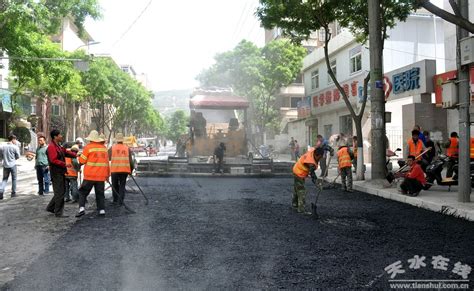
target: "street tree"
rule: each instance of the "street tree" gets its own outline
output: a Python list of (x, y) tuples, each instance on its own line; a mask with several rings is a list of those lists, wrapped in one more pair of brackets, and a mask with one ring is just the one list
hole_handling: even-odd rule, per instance
[(292, 83), (300, 72), (302, 65), (302, 60), (306, 53), (305, 49), (286, 40), (279, 40), (270, 42), (264, 48), (259, 48), (249, 41), (243, 40), (231, 51), (218, 54), (215, 58), (216, 63), (208, 69), (203, 71), (197, 78), (203, 86), (219, 86), (232, 87), (238, 94), (249, 97), (251, 118), (254, 123), (258, 125), (263, 140), (268, 127), (277, 128), (278, 122), (278, 111), (275, 107), (276, 96), (281, 88)]
[(165, 134), (166, 138), (175, 142), (183, 135), (187, 133), (188, 129), (189, 122), (189, 118), (183, 110), (177, 110), (170, 116), (165, 119)]
[[(324, 55), (328, 73), (343, 99), (354, 121), (356, 129), (358, 153), (357, 179), (364, 180), (363, 161), (362, 119), (365, 109), (367, 100), (368, 86), (370, 79), (370, 73), (365, 76), (362, 103), (358, 112), (352, 105), (347, 94), (337, 79), (330, 65), (329, 52), (328, 48), (331, 37), (330, 24), (337, 21), (352, 31), (360, 42), (365, 42), (368, 37), (368, 10), (367, 1), (337, 0), (324, 1), (320, 0), (309, 0), (305, 1), (293, 0), (261, 0), (256, 12), (263, 26), (268, 29), (278, 27), (283, 30), (284, 34), (297, 44), (303, 40), (308, 39), (311, 33), (318, 30), (323, 30), (325, 35), (324, 44)], [(400, 1), (383, 1), (384, 5), (380, 17), (382, 25), (382, 40), (387, 38), (387, 28), (393, 27), (397, 20), (405, 20), (413, 6)], [(382, 50), (377, 53), (382, 54)], [(383, 160), (378, 163), (383, 164)]]

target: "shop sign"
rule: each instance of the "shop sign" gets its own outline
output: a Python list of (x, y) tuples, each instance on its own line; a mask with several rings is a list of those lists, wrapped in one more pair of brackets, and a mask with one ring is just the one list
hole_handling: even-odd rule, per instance
[(12, 112), (11, 98), (11, 94), (9, 91), (5, 90), (0, 90), (0, 95), (2, 107), (2, 111), (5, 112)]
[(308, 97), (303, 100), (297, 102), (297, 118), (299, 119), (309, 117), (311, 114), (311, 108), (310, 101), (310, 97)]

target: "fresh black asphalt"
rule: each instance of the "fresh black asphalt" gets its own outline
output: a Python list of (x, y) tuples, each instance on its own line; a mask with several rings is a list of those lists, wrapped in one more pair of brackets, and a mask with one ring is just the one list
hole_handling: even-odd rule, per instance
[[(340, 288), (345, 290), (359, 288), (388, 288), (389, 277), (384, 268), (400, 260), (407, 273), (398, 275), (396, 279), (462, 279), (451, 271), (457, 261), (474, 267), (474, 223), (358, 192), (346, 193), (339, 190), (325, 190), (319, 199), (319, 220), (296, 213), (290, 206), (293, 182), (291, 178), (251, 179), (217, 177), (199, 178), (142, 178), (137, 180), (151, 201), (147, 207), (138, 193), (128, 193), (126, 201), (137, 213), (132, 215), (122, 208), (107, 207), (107, 217), (101, 218), (91, 209), (80, 219), (42, 255), (12, 281), (1, 288), (7, 290), (121, 290), (286, 289)], [(407, 261), (415, 255), (425, 256), (427, 266), (418, 270), (409, 270)], [(431, 263), (432, 257), (439, 255), (450, 259), (447, 271), (434, 269)], [(307, 181), (309, 192), (308, 203), (314, 198), (315, 188)]]

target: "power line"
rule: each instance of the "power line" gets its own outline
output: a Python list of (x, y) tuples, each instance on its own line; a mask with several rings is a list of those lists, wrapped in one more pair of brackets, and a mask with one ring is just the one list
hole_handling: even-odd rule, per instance
[(249, 3), (248, 0), (243, 7), (239, 18), (233, 33), (232, 36), (232, 40), (234, 40), (236, 36), (237, 31), (242, 20), (245, 12), (247, 9), (247, 7)]
[(124, 37), (131, 29), (143, 15), (145, 13), (152, 3), (153, 0), (150, 0), (141, 12), (129, 26), (119, 38), (118, 40), (114, 42), (114, 43), (111, 47), (111, 49), (115, 47)]
[(249, 15), (252, 15), (252, 9), (254, 8), (251, 3), (251, 1), (248, 3), (250, 4), (247, 10), (246, 11), (245, 17), (240, 27), (239, 28), (238, 32), (236, 36), (238, 38), (241, 34), (248, 21), (249, 17)]

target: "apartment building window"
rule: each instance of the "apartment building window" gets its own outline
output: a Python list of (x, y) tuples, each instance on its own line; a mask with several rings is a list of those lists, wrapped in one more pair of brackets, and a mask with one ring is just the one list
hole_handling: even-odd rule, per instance
[(34, 114), (35, 116), (36, 112), (36, 104), (31, 104), (31, 114)]
[(324, 138), (329, 139), (332, 135), (332, 124), (328, 125), (324, 125)]
[(362, 61), (361, 46), (359, 46), (354, 48), (349, 52), (350, 54), (350, 73), (352, 74), (358, 72), (362, 70)]
[(60, 116), (60, 105), (57, 105), (53, 104), (52, 107), (52, 115), (56, 116)]
[(340, 132), (345, 134), (346, 136), (351, 137), (353, 136), (353, 120), (351, 115), (346, 115), (344, 116), (340, 116), (339, 119), (339, 124)]
[(298, 101), (299, 103), (302, 99), (299, 97), (291, 97), (290, 100), (290, 107), (293, 108), (297, 108), (298, 106)]
[(319, 41), (324, 42), (325, 40), (325, 35), (326, 37), (325, 31), (324, 29), (320, 29), (319, 32)]
[(319, 70), (317, 69), (311, 72), (311, 89), (318, 89), (319, 87)]
[[(335, 77), (337, 78), (337, 64), (335, 59), (331, 61), (330, 62), (330, 66), (333, 72)], [(331, 77), (328, 72), (328, 83), (331, 84), (333, 83), (333, 81)]]

